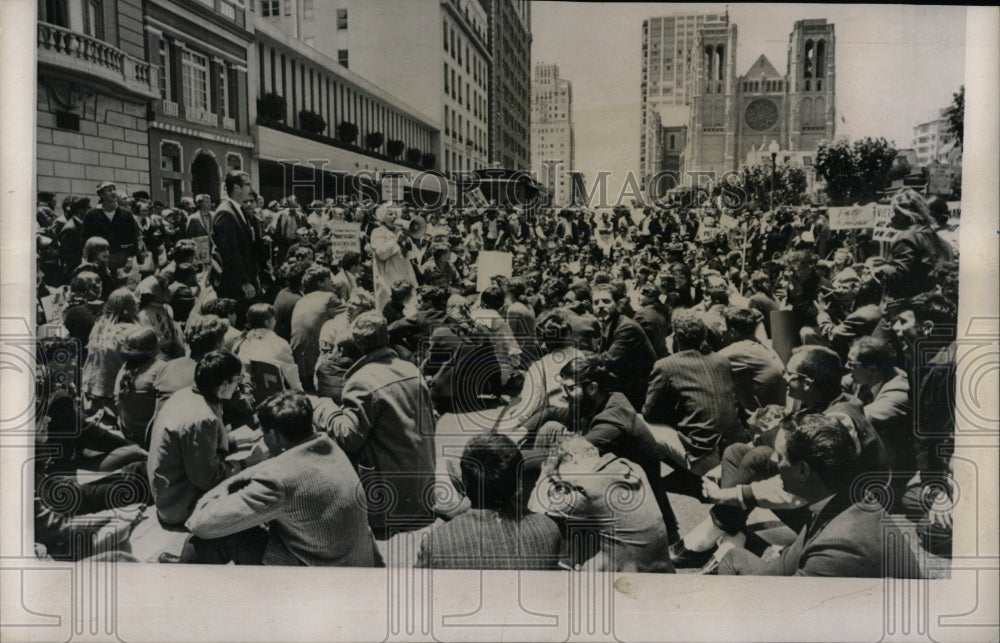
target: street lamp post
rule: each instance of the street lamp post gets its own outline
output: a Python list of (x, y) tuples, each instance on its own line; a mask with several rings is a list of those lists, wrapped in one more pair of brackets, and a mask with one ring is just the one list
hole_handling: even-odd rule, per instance
[(773, 213), (774, 207), (774, 203), (773, 203), (775, 183), (776, 167), (776, 158), (780, 148), (776, 141), (772, 140), (769, 149), (772, 162), (771, 182), (770, 199), (770, 209)]

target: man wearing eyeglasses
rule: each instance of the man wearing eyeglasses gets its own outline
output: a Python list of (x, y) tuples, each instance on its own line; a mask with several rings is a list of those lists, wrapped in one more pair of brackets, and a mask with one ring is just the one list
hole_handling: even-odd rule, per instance
[(852, 480), (841, 473), (855, 469), (858, 456), (854, 439), (839, 422), (823, 414), (797, 413), (783, 420), (775, 438), (775, 446), (771, 460), (784, 489), (808, 504), (808, 518), (795, 542), (784, 550), (779, 558), (766, 562), (744, 549), (731, 548), (721, 560), (718, 570), (719, 575), (759, 575), (865, 577), (888, 576), (906, 578), (919, 577), (919, 567), (907, 542), (888, 525), (885, 511), (858, 500), (852, 492)]
[[(779, 517), (791, 527), (797, 529), (807, 517), (804, 512), (783, 511), (801, 508), (808, 503), (784, 487), (773, 462), (774, 442), (757, 446), (750, 444), (733, 444), (723, 452), (721, 486), (707, 479), (703, 479), (704, 495), (717, 505), (711, 509), (711, 519), (716, 529), (697, 527), (698, 538), (687, 537), (671, 553), (677, 566), (696, 566), (709, 558), (693, 554), (711, 551), (720, 537), (743, 532), (749, 512), (756, 506), (779, 510)], [(864, 483), (874, 486), (887, 484), (890, 470), (889, 458), (883, 442), (865, 416), (862, 402), (854, 396), (843, 392), (840, 382), (844, 371), (840, 357), (831, 349), (813, 345), (796, 348), (784, 371), (788, 396), (798, 401), (800, 411), (820, 413), (837, 422), (852, 438), (858, 458), (853, 469), (842, 471), (843, 482), (849, 484), (865, 474)], [(861, 489), (858, 497), (864, 497)]]

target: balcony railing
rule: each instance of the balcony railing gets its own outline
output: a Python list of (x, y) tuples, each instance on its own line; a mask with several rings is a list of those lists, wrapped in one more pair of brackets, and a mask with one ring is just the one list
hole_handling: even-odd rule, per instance
[(157, 68), (98, 39), (61, 27), (47, 23), (39, 22), (37, 28), (38, 59), (39, 63), (57, 66), (105, 80), (147, 97), (156, 97), (158, 84)]
[(162, 112), (165, 116), (177, 117), (179, 114), (179, 108), (177, 103), (172, 101), (164, 100), (160, 100), (160, 108)]
[(234, 118), (228, 117), (222, 117), (222, 127), (227, 130), (234, 131), (236, 130), (236, 123)]
[(215, 114), (209, 111), (191, 107), (185, 107), (185, 118), (190, 121), (193, 122), (214, 127), (218, 127), (219, 123), (219, 117)]

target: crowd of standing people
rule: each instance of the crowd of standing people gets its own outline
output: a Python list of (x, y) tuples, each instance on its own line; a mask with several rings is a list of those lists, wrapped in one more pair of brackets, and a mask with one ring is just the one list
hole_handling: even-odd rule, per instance
[[(164, 530), (190, 533), (180, 555), (164, 554), (160, 562), (368, 566), (387, 564), (385, 542), (401, 533), (420, 532), (421, 544), (414, 564), (432, 567), (630, 570), (660, 572), (699, 567), (706, 573), (841, 576), (918, 575), (914, 553), (884, 536), (889, 513), (909, 517), (926, 552), (950, 555), (958, 255), (942, 237), (936, 205), (910, 189), (891, 197), (893, 240), (882, 245), (860, 232), (832, 230), (822, 209), (726, 210), (677, 204), (642, 208), (525, 210), (498, 206), (419, 209), (406, 204), (284, 200), (265, 204), (246, 172), (231, 172), (219, 201), (201, 194), (173, 209), (102, 182), (96, 206), (85, 196), (66, 196), (58, 215), (54, 195), (39, 194), (37, 248), (40, 328), (37, 408), (40, 461), (35, 470), (35, 538), (41, 555), (67, 559), (126, 549), (132, 525), (120, 519), (122, 507), (147, 507)], [(446, 467), (435, 439), (443, 421), (491, 417)], [(798, 536), (779, 549), (748, 530), (750, 513), (767, 508)], [(682, 533), (668, 493), (689, 495), (712, 507), (704, 521)], [(484, 251), (510, 253), (512, 271), (477, 285), (479, 258)], [(357, 224), (359, 250), (335, 251), (331, 222)], [(442, 473), (461, 502), (441, 502)]]

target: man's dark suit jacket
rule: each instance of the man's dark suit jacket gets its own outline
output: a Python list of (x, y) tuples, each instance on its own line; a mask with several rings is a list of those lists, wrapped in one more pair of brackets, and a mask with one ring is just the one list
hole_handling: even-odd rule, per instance
[(851, 502), (849, 492), (835, 495), (802, 531), (794, 543), (784, 550), (779, 558), (765, 565), (754, 573), (762, 575), (851, 577), (873, 577), (920, 578), (919, 566), (907, 540), (889, 522), (885, 510)]
[(653, 348), (657, 358), (662, 358), (668, 355), (666, 339), (670, 332), (669, 311), (665, 307), (653, 306), (645, 306), (636, 311), (635, 320), (643, 329)]
[(259, 278), (258, 263), (255, 255), (255, 238), (261, 237), (251, 228), (255, 223), (236, 210), (239, 206), (229, 199), (225, 197), (213, 215), (212, 235), (214, 243), (221, 259), (222, 271), (217, 292), (220, 297), (228, 297), (240, 300), (245, 299), (242, 288), (246, 283), (259, 290)]
[(71, 276), (73, 271), (82, 261), (84, 240), (83, 233), (83, 220), (74, 216), (61, 226), (57, 234), (60, 248), (60, 256), (65, 273), (67, 277)]
[(678, 431), (688, 453), (693, 458), (699, 458), (715, 450), (722, 435), (730, 442), (739, 442), (743, 437), (738, 412), (737, 397), (729, 361), (716, 353), (704, 354), (696, 350), (685, 350), (658, 361), (654, 366), (642, 413), (647, 421), (671, 426)]
[(602, 336), (597, 359), (607, 362), (609, 369), (618, 377), (618, 388), (635, 408), (640, 407), (645, 399), (646, 390), (653, 365), (656, 361), (656, 355), (654, 349), (642, 328), (636, 321), (624, 315), (618, 314), (602, 329)]

